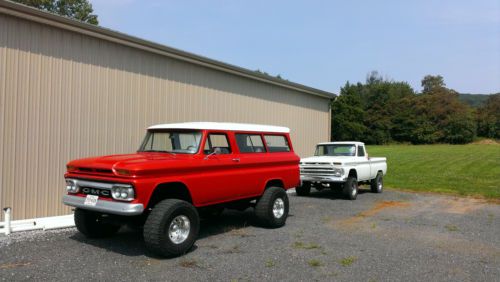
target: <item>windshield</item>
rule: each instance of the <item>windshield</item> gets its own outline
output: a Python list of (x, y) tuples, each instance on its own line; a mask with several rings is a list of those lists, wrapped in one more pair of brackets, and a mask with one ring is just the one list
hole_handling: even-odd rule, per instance
[(355, 156), (356, 148), (355, 150), (355, 145), (347, 144), (330, 144), (328, 145), (318, 145), (316, 149), (315, 156)]
[(198, 150), (202, 134), (200, 131), (172, 130), (164, 130), (160, 131), (148, 131), (139, 152), (163, 152), (172, 153), (195, 154)]

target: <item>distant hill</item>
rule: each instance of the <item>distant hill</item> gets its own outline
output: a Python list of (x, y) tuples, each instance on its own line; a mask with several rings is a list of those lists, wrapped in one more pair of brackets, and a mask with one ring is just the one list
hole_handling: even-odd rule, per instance
[(481, 106), (485, 103), (489, 96), (488, 94), (459, 94), (459, 99), (463, 102), (469, 105), (474, 108), (477, 108)]

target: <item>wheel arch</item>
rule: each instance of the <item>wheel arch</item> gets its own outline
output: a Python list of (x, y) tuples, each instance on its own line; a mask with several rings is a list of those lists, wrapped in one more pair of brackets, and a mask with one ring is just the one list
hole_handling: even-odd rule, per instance
[(164, 182), (166, 183), (161, 183), (156, 186), (154, 190), (149, 199), (148, 203), (147, 208), (152, 208), (158, 203), (163, 200), (168, 199), (176, 199), (183, 200), (193, 205), (193, 202), (191, 194), (188, 188), (184, 183), (180, 182)]

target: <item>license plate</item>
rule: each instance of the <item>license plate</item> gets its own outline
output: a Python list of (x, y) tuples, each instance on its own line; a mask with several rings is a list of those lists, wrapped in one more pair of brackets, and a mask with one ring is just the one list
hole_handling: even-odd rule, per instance
[(96, 195), (87, 195), (85, 201), (84, 200), (84, 205), (92, 206), (96, 206), (98, 198), (98, 196)]

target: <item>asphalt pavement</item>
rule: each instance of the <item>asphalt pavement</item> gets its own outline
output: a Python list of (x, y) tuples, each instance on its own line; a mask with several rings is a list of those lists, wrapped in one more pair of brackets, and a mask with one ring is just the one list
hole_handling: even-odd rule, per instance
[(115, 237), (104, 239), (87, 239), (73, 228), (58, 230), (15, 233), (8, 237), (0, 237), (0, 281), (36, 280), (41, 281), (135, 281), (139, 280), (184, 281), (500, 281), (500, 205), (480, 200), (437, 195), (386, 191), (382, 194), (372, 194), (366, 190), (354, 201), (344, 200), (339, 194), (328, 191), (317, 192), (308, 197), (300, 197), (290, 193), (290, 213), (286, 226), (278, 229), (261, 228), (256, 224), (251, 208), (244, 212), (226, 211), (219, 218), (202, 222), (200, 237), (191, 251), (185, 255), (174, 259), (159, 258), (145, 250), (141, 233), (124, 228)]

